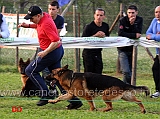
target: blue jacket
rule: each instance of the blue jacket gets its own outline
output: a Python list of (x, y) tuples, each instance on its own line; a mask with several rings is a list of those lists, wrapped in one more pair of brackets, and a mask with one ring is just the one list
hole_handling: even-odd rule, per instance
[[(154, 18), (151, 23), (147, 31), (146, 30), (146, 35), (151, 35), (151, 39), (156, 41), (160, 41), (160, 34), (157, 34), (157, 32), (160, 32), (160, 21), (158, 24), (158, 20), (155, 18)], [(156, 48), (156, 53), (159, 54), (159, 48)]]
[(10, 32), (8, 28), (8, 26), (5, 18), (2, 14), (2, 19), (0, 27), (0, 33), (2, 36), (2, 38), (8, 38), (10, 36)]

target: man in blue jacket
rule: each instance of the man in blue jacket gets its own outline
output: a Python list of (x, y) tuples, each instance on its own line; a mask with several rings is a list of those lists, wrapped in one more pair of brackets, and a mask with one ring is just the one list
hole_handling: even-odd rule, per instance
[(5, 17), (1, 14), (0, 15), (0, 38), (8, 38), (10, 35), (9, 28), (8, 30), (8, 25), (7, 25)]
[[(155, 9), (155, 17), (152, 21), (146, 33), (146, 37), (149, 41), (150, 40), (160, 41), (160, 6), (157, 6)], [(160, 51), (159, 53), (160, 48), (156, 48), (156, 57), (154, 59), (154, 63), (152, 67), (153, 76), (155, 84), (155, 88), (156, 92), (150, 96), (153, 98), (155, 98), (160, 97), (160, 64), (159, 60), (160, 56), (159, 58)]]

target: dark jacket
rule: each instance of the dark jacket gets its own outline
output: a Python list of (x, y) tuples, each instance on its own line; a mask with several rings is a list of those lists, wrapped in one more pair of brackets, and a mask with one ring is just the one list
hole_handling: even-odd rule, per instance
[[(83, 31), (82, 36), (83, 37), (90, 37), (97, 33), (99, 31), (103, 31), (107, 37), (108, 35), (109, 37), (109, 25), (107, 23), (103, 22), (102, 21), (102, 26), (100, 26), (100, 27), (96, 25), (94, 21), (93, 20), (90, 24), (86, 25)], [(102, 48), (90, 49), (85, 48), (85, 52), (86, 51), (94, 53), (101, 52)]]
[[(136, 39), (136, 33), (140, 33), (140, 35), (142, 31), (143, 19), (142, 17), (136, 16), (136, 19), (133, 25), (131, 25), (129, 20), (128, 16), (126, 16), (120, 19), (119, 27), (118, 36), (121, 36), (126, 37), (132, 39)], [(132, 52), (133, 48), (133, 46), (127, 46), (125, 47), (118, 47), (119, 50), (125, 51)]]

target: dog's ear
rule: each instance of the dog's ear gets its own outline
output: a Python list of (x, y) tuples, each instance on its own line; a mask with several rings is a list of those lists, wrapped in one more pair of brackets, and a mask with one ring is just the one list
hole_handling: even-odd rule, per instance
[(30, 58), (28, 58), (27, 63), (30, 63)]
[(62, 68), (67, 69), (68, 69), (68, 65), (67, 65)]
[(49, 74), (45, 77), (43, 78), (46, 80), (53, 80), (53, 75), (51, 74)]
[(19, 62), (22, 63), (23, 61), (22, 57), (21, 59), (20, 57)]
[(52, 74), (57, 74), (58, 70), (57, 72), (57, 69), (53, 69), (52, 72)]

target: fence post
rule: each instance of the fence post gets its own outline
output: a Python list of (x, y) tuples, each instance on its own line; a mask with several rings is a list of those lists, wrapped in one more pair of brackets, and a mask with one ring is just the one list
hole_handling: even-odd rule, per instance
[[(123, 8), (123, 4), (121, 2), (120, 5), (120, 11), (116, 19), (116, 23), (115, 21), (116, 24), (122, 16), (123, 18), (123, 12), (124, 12)], [(116, 70), (117, 75), (118, 74), (121, 74), (122, 72), (121, 71), (120, 64), (119, 57), (117, 57), (116, 67), (117, 65)], [(111, 28), (110, 31), (111, 33)]]
[(17, 15), (17, 24), (16, 28), (17, 26), (16, 30), (17, 28), (17, 32), (16, 36), (19, 37), (19, 26), (18, 28), (19, 22), (19, 11), (16, 11)]
[(2, 13), (5, 13), (5, 8), (7, 7), (3, 6), (2, 7)]
[[(73, 6), (73, 26), (74, 36), (77, 37), (78, 36), (77, 33), (78, 35), (77, 30), (78, 32), (77, 25), (77, 13), (76, 15), (77, 7), (77, 0), (75, 0)], [(75, 50), (75, 68), (76, 72), (80, 72), (80, 50), (81, 49), (77, 48)]]
[(16, 59), (15, 63), (18, 68), (19, 55), (19, 49), (17, 45), (16, 50), (16, 58), (14, 59)]
[(137, 63), (137, 45), (134, 45), (133, 48), (132, 61), (132, 72), (131, 81), (131, 85), (136, 85), (136, 77)]

